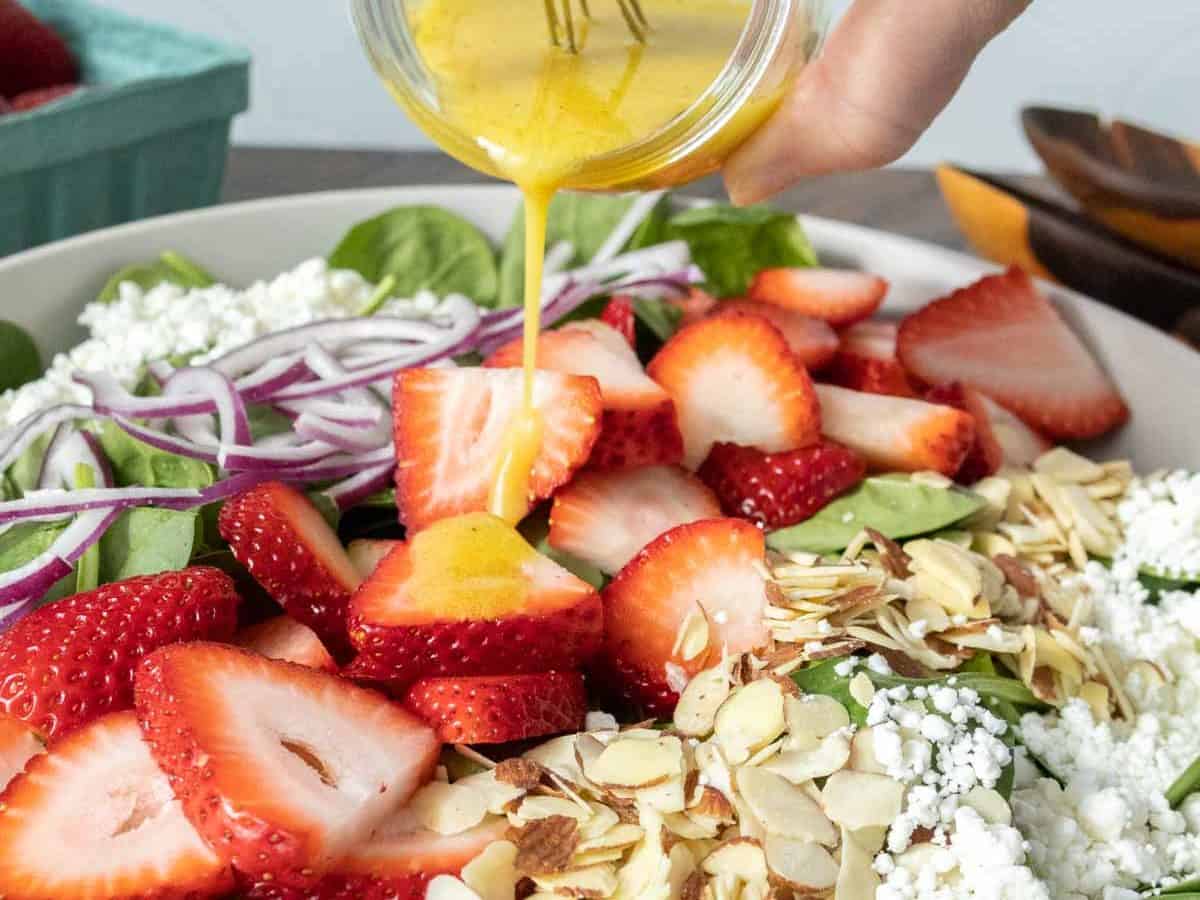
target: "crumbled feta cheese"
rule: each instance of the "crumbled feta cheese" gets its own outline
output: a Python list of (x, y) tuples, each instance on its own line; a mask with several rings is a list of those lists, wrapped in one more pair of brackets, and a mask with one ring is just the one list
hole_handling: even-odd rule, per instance
[(885, 676), (892, 675), (893, 671), (886, 658), (880, 654), (876, 653), (867, 658), (867, 665), (870, 670), (876, 674)]
[(1136, 566), (1149, 568), (1167, 577), (1187, 579), (1200, 579), (1200, 474), (1175, 471), (1159, 477), (1133, 483), (1116, 509), (1124, 534), (1124, 542), (1117, 555), (1117, 561), (1126, 560)]

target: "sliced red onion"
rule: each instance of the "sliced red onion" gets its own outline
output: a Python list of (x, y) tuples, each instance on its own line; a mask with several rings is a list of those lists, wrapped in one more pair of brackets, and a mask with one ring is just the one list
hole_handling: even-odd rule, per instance
[(191, 443), (204, 447), (210, 447), (214, 449), (219, 445), (221, 440), (215, 428), (214, 416), (202, 414), (191, 416), (182, 416), (171, 419), (171, 423), (178, 435)]
[(294, 420), (307, 413), (332, 422), (353, 427), (370, 428), (385, 418), (385, 411), (379, 402), (372, 402), (372, 405), (342, 403), (336, 400), (320, 398), (310, 398), (277, 405), (277, 409)]
[(167, 359), (150, 361), (147, 365), (147, 370), (150, 374), (160, 386), (166, 383), (176, 369)]
[(215, 465), (218, 461), (216, 448), (181, 437), (172, 436), (158, 430), (142, 425), (122, 416), (113, 416), (112, 420), (127, 433), (150, 446), (163, 451), (203, 461)]
[(274, 476), (269, 472), (245, 472), (229, 476), (200, 491), (203, 505), (220, 501), (252, 489), (262, 483), (272, 480)]
[(139, 397), (130, 393), (110, 374), (102, 372), (77, 372), (72, 373), (73, 380), (88, 387), (92, 391), (94, 411), (104, 415), (154, 419), (196, 414), (215, 411), (215, 402), (211, 396), (202, 395)]
[(279, 471), (322, 461), (335, 454), (339, 449), (323, 441), (309, 441), (300, 445), (289, 447), (267, 447), (251, 445), (221, 445), (218, 450), (218, 462), (224, 468), (231, 471)]
[(615, 258), (630, 240), (637, 229), (650, 215), (667, 191), (661, 190), (637, 195), (628, 211), (594, 255), (590, 262), (592, 266), (603, 264)]
[[(377, 448), (386, 442), (389, 437), (386, 423), (378, 423), (371, 427), (351, 426), (328, 420), (314, 414), (305, 412), (296, 419), (294, 426), (296, 433), (306, 440), (325, 443), (347, 452), (366, 452)], [(380, 429), (379, 424), (385, 425)]]
[(236, 385), (246, 403), (256, 403), (275, 392), (312, 374), (301, 357), (293, 355), (271, 360), (253, 372), (238, 379)]
[(390, 444), (363, 454), (341, 454), (310, 466), (291, 470), (286, 473), (287, 480), (316, 482), (337, 480), (350, 477), (363, 471), (367, 468), (378, 465), (395, 466), (395, 450)]
[[(322, 379), (338, 378), (348, 374), (345, 366), (336, 358), (319, 346), (312, 346), (305, 352), (305, 361), (312, 372)], [(380, 410), (381, 404), (369, 390), (364, 388), (347, 389), (337, 401), (347, 405), (370, 406)], [(324, 417), (338, 422), (339, 417), (318, 413)]]
[(79, 433), (82, 439), (88, 445), (89, 455), (82, 460), (92, 467), (95, 473), (97, 487), (115, 487), (115, 480), (109, 460), (97, 436), (92, 432), (82, 429)]
[(38, 490), (27, 492), (24, 497), (0, 503), (0, 522), (19, 521), (34, 518), (52, 517), (101, 508), (122, 509), (134, 506), (154, 506), (177, 509), (185, 509), (196, 505), (201, 499), (200, 491), (192, 489), (128, 487), (124, 488), (98, 488), (79, 490)]
[(34, 443), (50, 429), (61, 423), (96, 418), (95, 410), (85, 406), (72, 404), (63, 404), (30, 414), (0, 434), (0, 472), (4, 472)]
[(357, 474), (325, 489), (324, 493), (343, 510), (353, 507), (368, 497), (388, 486), (392, 479), (395, 465), (390, 461), (363, 470)]
[(169, 398), (201, 395), (210, 397), (215, 405), (220, 437), (222, 444), (250, 444), (252, 440), (245, 404), (231, 379), (217, 370), (207, 367), (190, 366), (176, 371), (164, 388), (164, 396)]
[(37, 484), (40, 489), (59, 489), (74, 486), (77, 466), (82, 463), (90, 467), (96, 478), (95, 487), (113, 487), (112, 475), (108, 460), (96, 437), (89, 432), (76, 430), (64, 424), (59, 426), (47, 447)]
[(575, 254), (575, 245), (568, 241), (559, 241), (549, 248), (544, 256), (543, 269), (544, 275), (556, 274), (564, 270)]

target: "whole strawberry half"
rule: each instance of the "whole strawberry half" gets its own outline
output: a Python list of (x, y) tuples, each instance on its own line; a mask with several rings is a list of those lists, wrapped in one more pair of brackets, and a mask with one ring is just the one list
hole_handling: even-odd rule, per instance
[(448, 743), (489, 744), (516, 741), (582, 729), (587, 710), (587, 698), (582, 677), (578, 672), (547, 672), (532, 674), (454, 678), (423, 679), (414, 684), (405, 698), (405, 705), (436, 729), (442, 740)]
[(312, 888), (296, 889), (270, 882), (258, 882), (245, 893), (245, 900), (424, 900), (428, 881), (440, 874), (456, 875), (491, 844), (503, 838), (508, 825), (504, 819), (490, 821), (460, 834), (444, 835), (421, 828), (412, 809), (401, 810), (384, 824), (370, 839), (354, 848)]
[[(523, 372), (516, 370), (462, 368), (458, 369), (410, 369), (397, 372), (393, 392), (397, 503), (401, 520), (413, 532), (444, 518), (485, 510), (511, 422), (515, 420), (523, 404)], [(587, 462), (601, 426), (602, 405), (599, 387), (593, 378), (539, 370), (534, 378), (533, 403), (541, 418), (541, 440), (529, 480), (529, 504), (547, 498)]]
[[(587, 461), (590, 468), (615, 469), (649, 465), (678, 463), (683, 456), (683, 441), (671, 396), (647, 375), (632, 348), (621, 334), (602, 321), (590, 320), (571, 323), (557, 330), (542, 333), (538, 338), (537, 362), (539, 369), (594, 377), (599, 385), (603, 407), (601, 429)], [(490, 367), (505, 368), (522, 365), (522, 347), (519, 339), (496, 351), (484, 364)]]
[(673, 398), (685, 446), (684, 465), (693, 469), (702, 462), (714, 442), (729, 441), (771, 452), (794, 449), (815, 442), (820, 436), (820, 412), (807, 371), (792, 352), (780, 330), (760, 316), (719, 315), (682, 328), (661, 348), (646, 370)]
[(716, 443), (697, 473), (700, 479), (714, 491), (727, 515), (745, 518), (770, 530), (786, 527), (809, 518), (834, 499), (860, 483), (866, 475), (866, 464), (862, 457), (845, 447), (829, 442), (822, 442), (809, 447), (773, 454), (728, 443)]
[(10, 98), (36, 90), (75, 82), (78, 78), (78, 68), (68, 47), (55, 31), (39, 20), (16, 0), (0, 0), (0, 95)]
[(600, 687), (615, 699), (650, 716), (669, 717), (688, 678), (717, 662), (724, 653), (737, 654), (763, 646), (768, 638), (765, 616), (766, 588), (762, 573), (765, 549), (763, 533), (755, 526), (739, 519), (717, 518), (681, 525), (655, 539), (621, 570), (604, 591), (605, 645), (593, 669)]
[(167, 644), (195, 640), (229, 640), (235, 632), (240, 599), (229, 576), (214, 568), (194, 567), (183, 570), (139, 577), (111, 584), (39, 608), (0, 636), (0, 711), (26, 723), (48, 739), (59, 737), (108, 712), (131, 708), (133, 700), (133, 672), (140, 658)]
[(1126, 422), (1130, 411), (1106, 373), (1028, 274), (1015, 266), (1002, 274), (989, 276), (932, 303), (907, 317), (900, 326), (897, 348), (901, 363), (928, 385), (958, 381), (985, 394), (1021, 417), (1031, 427), (1061, 441), (1095, 438)]
[(220, 534), (228, 542), (235, 557), (290, 616), (312, 628), (336, 657), (347, 658), (349, 651), (346, 627), (346, 611), (349, 598), (362, 580), (334, 532), (312, 503), (299, 490), (279, 482), (269, 481), (227, 501), (221, 509), (218, 522)]
[(136, 674), (136, 709), (146, 742), (188, 818), (218, 855), (246, 878), (308, 888), (394, 814), (433, 773), (441, 743), (429, 728), (393, 702), (334, 675), (291, 663), (269, 659), (236, 647), (194, 642), (164, 648), (144, 659)]
[(0, 797), (0, 896), (17, 900), (96, 900), (100, 898), (184, 900), (224, 896), (235, 887), (230, 869), (206, 843), (185, 816), (165, 776), (154, 761), (132, 710), (103, 716), (51, 745), (47, 752), (32, 759), (23, 774), (17, 776)]
[(351, 676), (387, 683), (392, 690), (402, 690), (421, 677), (492, 675), (577, 668), (594, 654), (601, 640), (603, 615), (600, 599), (592, 587), (532, 548), (514, 528), (484, 512), (442, 520), (393, 550), (379, 565), (354, 596), (351, 606), (351, 636), (360, 654), (346, 672)]

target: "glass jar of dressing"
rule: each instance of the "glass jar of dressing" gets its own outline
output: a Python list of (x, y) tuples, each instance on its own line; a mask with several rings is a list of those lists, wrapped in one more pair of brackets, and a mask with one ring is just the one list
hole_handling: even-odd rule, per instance
[(582, 190), (625, 190), (679, 185), (713, 172), (773, 112), (796, 73), (816, 52), (825, 28), (824, 0), (640, 0), (649, 26), (646, 43), (635, 41), (626, 27), (616, 0), (588, 0), (574, 10), (579, 47), (574, 54), (550, 44), (545, 5), (561, 0), (351, 0), (355, 21), (373, 64), (402, 107), (441, 148), (469, 166), (528, 188), (535, 183)]

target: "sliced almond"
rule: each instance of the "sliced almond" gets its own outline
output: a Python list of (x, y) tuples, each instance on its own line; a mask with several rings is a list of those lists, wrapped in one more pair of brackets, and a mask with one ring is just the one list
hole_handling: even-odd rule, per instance
[(496, 776), (496, 770), (492, 769), (487, 771), (468, 776), (457, 780), (454, 785), (480, 795), (484, 800), (488, 812), (494, 815), (502, 815), (510, 803), (525, 795), (526, 791), (518, 787), (499, 781)]
[(615, 866), (607, 864), (589, 866), (551, 875), (538, 875), (533, 877), (534, 883), (540, 890), (563, 896), (585, 898), (609, 898), (617, 892), (618, 880)]
[(833, 698), (818, 693), (787, 697), (785, 701), (785, 717), (788, 733), (788, 748), (815, 748), (823, 737), (850, 726), (850, 719), (847, 710)]
[(717, 712), (714, 723), (715, 738), (728, 762), (735, 765), (745, 762), (752, 753), (772, 742), (784, 732), (786, 725), (784, 714), (784, 693), (779, 684), (770, 679), (760, 679), (735, 690)]
[(570, 799), (548, 796), (527, 796), (522, 801), (514, 813), (510, 814), (510, 820), (519, 825), (553, 816), (565, 816), (583, 822), (590, 818), (591, 812)]
[(645, 831), (638, 825), (619, 823), (610, 828), (598, 836), (581, 842), (577, 848), (577, 853), (602, 849), (625, 848), (632, 846), (642, 839)]
[(581, 823), (579, 833), (581, 842), (587, 842), (602, 835), (621, 824), (620, 817), (612, 808), (601, 803), (587, 802), (592, 813), (591, 817)]
[(1034, 471), (1052, 477), (1058, 481), (1079, 484), (1084, 484), (1103, 479), (1106, 475), (1105, 469), (1094, 462), (1064, 447), (1057, 447), (1041, 455), (1033, 464)]
[(595, 784), (611, 788), (641, 789), (661, 784), (681, 775), (683, 759), (680, 739), (673, 736), (658, 736), (650, 741), (622, 736), (607, 745), (593, 760), (583, 762), (584, 775)]
[[(583, 774), (576, 755), (576, 742), (583, 736), (567, 735), (543, 743), (524, 754), (524, 758), (534, 761), (573, 783), (583, 782)], [(587, 735), (588, 739), (595, 740), (592, 735)]]
[(844, 769), (830, 776), (821, 790), (824, 809), (829, 818), (852, 831), (868, 827), (889, 825), (900, 815), (905, 788), (903, 784), (885, 775), (869, 774)]
[(727, 822), (703, 817), (694, 817), (690, 811), (685, 813), (674, 813), (664, 814), (664, 825), (676, 836), (684, 840), (691, 841), (715, 838)]
[(687, 662), (697, 658), (708, 649), (710, 638), (710, 630), (708, 621), (702, 609), (698, 605), (692, 612), (687, 615), (681, 624), (672, 651), (671, 656)]
[(834, 887), (838, 879), (839, 867), (828, 850), (814, 842), (797, 840), (771, 834), (767, 837), (764, 848), (767, 864), (772, 874), (786, 883), (794, 890), (802, 892), (815, 892), (828, 890)]
[(426, 887), (425, 896), (426, 900), (481, 900), (480, 896), (462, 881), (450, 875), (439, 875), (432, 879)]
[(712, 733), (717, 712), (721, 706), (728, 698), (732, 689), (728, 665), (724, 664), (703, 671), (694, 676), (682, 693), (674, 713), (674, 724), (679, 733), (692, 737), (705, 737)]
[(781, 752), (764, 764), (762, 768), (783, 777), (793, 784), (800, 785), (817, 778), (823, 778), (845, 767), (849, 761), (851, 753), (851, 739), (845, 733), (835, 733), (825, 737), (813, 750), (789, 750)]
[(864, 727), (856, 732), (851, 742), (851, 752), (848, 764), (850, 768), (858, 772), (873, 774), (886, 775), (887, 769), (878, 759), (875, 752), (875, 729), (871, 727)]
[(875, 686), (868, 675), (864, 672), (860, 671), (852, 677), (848, 686), (849, 692), (852, 698), (865, 708), (870, 706), (876, 692)]
[(807, 841), (814, 841), (835, 847), (837, 840), (837, 832), (822, 809), (809, 798), (803, 790), (776, 773), (759, 768), (742, 768), (736, 772), (736, 787), (741, 797), (767, 833)]
[(756, 841), (743, 838), (738, 838), (722, 844), (704, 858), (701, 864), (702, 871), (716, 878), (733, 882), (750, 883), (767, 881), (769, 876), (765, 854), (762, 846)]
[(461, 880), (483, 900), (514, 900), (515, 888), (518, 878), (514, 863), (517, 855), (517, 847), (509, 841), (495, 841), (487, 846), (481, 853), (463, 867), (461, 874)]
[(960, 798), (960, 804), (972, 808), (988, 823), (994, 825), (1012, 825), (1012, 811), (1008, 803), (1000, 793), (994, 790), (977, 785)]
[(462, 833), (480, 824), (488, 812), (488, 798), (484, 793), (456, 784), (434, 781), (427, 784), (416, 793), (410, 801), (410, 807), (423, 827), (442, 835), (453, 835)]
[(915, 573), (910, 580), (920, 594), (939, 604), (952, 614), (969, 614), (982, 590), (982, 578), (969, 553), (954, 544), (942, 540), (918, 539), (905, 544), (904, 550), (913, 558), (909, 568)]
[(917, 596), (905, 603), (905, 615), (912, 622), (923, 622), (925, 630), (929, 632), (941, 632), (951, 627), (952, 621), (942, 605), (925, 596)]
[(1078, 695), (1089, 707), (1095, 720), (1099, 722), (1111, 719), (1110, 708), (1110, 693), (1106, 685), (1094, 681), (1087, 681), (1079, 689)]

